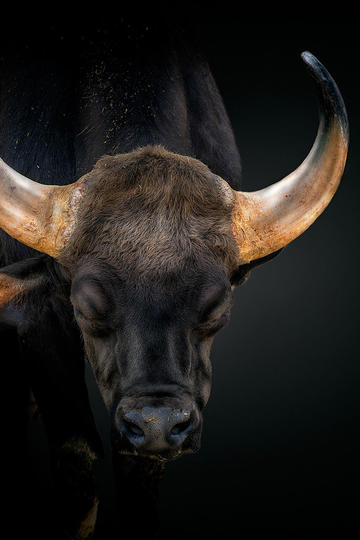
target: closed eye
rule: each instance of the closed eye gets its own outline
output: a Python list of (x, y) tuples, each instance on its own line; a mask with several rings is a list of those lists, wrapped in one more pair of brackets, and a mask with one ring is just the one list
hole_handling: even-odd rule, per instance
[(222, 316), (222, 314), (230, 308), (232, 303), (232, 296), (230, 287), (219, 291), (214, 295), (207, 299), (207, 301), (200, 311), (199, 316), (199, 320), (200, 324), (201, 324), (207, 321), (215, 320)]
[(83, 313), (81, 313), (78, 309), (74, 308), (74, 312), (77, 322), (84, 333), (93, 335), (95, 337), (102, 337), (110, 334), (113, 329), (111, 325), (108, 321), (95, 319), (89, 319), (85, 317)]
[(217, 310), (217, 314), (213, 313), (207, 320), (203, 320), (201, 323), (196, 326), (195, 330), (199, 335), (209, 336), (213, 335), (223, 328), (229, 321), (230, 317), (230, 306), (227, 306), (226, 309), (221, 311)]
[(93, 335), (95, 337), (102, 337), (108, 335), (112, 331), (112, 327), (107, 319), (100, 319), (93, 316), (89, 317), (82, 312), (74, 305), (74, 314), (77, 321), (80, 327), (85, 333)]
[(78, 309), (75, 305), (74, 308), (74, 313), (76, 318), (87, 319), (83, 313), (82, 313), (80, 309)]
[(74, 307), (76, 317), (81, 317), (87, 320), (102, 320), (109, 316), (113, 306), (113, 302), (111, 296), (98, 280), (87, 278), (82, 278), (74, 281), (72, 288), (70, 299)]

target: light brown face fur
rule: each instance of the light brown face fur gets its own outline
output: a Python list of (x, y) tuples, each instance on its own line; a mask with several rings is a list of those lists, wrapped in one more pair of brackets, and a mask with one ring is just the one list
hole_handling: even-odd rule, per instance
[(69, 268), (76, 266), (79, 260), (89, 256), (106, 262), (139, 279), (180, 273), (182, 268), (195, 267), (200, 259), (210, 264), (222, 265), (227, 276), (236, 269), (238, 251), (231, 228), (232, 206), (227, 197), (220, 180), (201, 162), (192, 158), (171, 153), (159, 146), (150, 146), (129, 153), (102, 157), (87, 176), (89, 186), (80, 206), (76, 228), (58, 261)]

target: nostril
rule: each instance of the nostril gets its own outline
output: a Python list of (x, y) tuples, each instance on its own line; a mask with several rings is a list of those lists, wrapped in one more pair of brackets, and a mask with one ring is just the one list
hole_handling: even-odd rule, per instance
[(161, 407), (139, 406), (135, 408), (119, 408), (116, 418), (119, 438), (119, 443), (122, 453), (129, 453), (139, 455), (155, 456), (170, 460), (184, 452), (191, 452), (199, 437), (199, 416), (196, 409)]
[(189, 429), (192, 424), (192, 419), (189, 419), (182, 422), (178, 423), (171, 429), (170, 434), (172, 436), (177, 436), (182, 434)]
[(144, 431), (136, 424), (135, 423), (125, 419), (123, 419), (123, 423), (127, 434), (133, 437), (137, 437), (137, 438), (145, 436)]

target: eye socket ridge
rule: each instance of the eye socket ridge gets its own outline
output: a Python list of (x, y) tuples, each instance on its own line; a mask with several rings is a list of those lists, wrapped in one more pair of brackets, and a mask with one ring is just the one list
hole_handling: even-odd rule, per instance
[(227, 293), (224, 299), (223, 297), (221, 302), (211, 302), (202, 312), (199, 320), (194, 329), (199, 335), (209, 336), (213, 335), (223, 328), (228, 322), (230, 318), (230, 309), (232, 305), (232, 295)]
[(91, 321), (102, 321), (108, 319), (113, 307), (113, 302), (102, 285), (96, 280), (91, 279), (83, 280), (83, 279), (73, 284), (72, 291), (70, 298), (73, 305), (76, 316)]
[(209, 324), (213, 322), (217, 322), (226, 312), (228, 312), (232, 304), (233, 297), (232, 296), (231, 289), (227, 288), (225, 289), (223, 288), (214, 295), (212, 295), (200, 312), (199, 319), (199, 324)]

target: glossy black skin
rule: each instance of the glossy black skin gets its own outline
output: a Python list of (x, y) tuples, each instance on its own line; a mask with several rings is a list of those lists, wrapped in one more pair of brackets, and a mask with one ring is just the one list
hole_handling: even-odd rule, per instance
[[(125, 447), (117, 428), (119, 408), (125, 399), (153, 392), (154, 403), (174, 407), (178, 398), (191, 400), (197, 419), (192, 449), (198, 448), (201, 425), (200, 412), (209, 397), (211, 368), (209, 360), (210, 343), (214, 333), (226, 322), (231, 302), (231, 282), (218, 270), (188, 278), (193, 287), (187, 291), (188, 301), (178, 304), (175, 287), (171, 292), (154, 287), (150, 296), (140, 289), (136, 291), (118, 275), (112, 281), (116, 286), (109, 294), (104, 269), (88, 261), (73, 273), (45, 255), (40, 255), (1, 232), (1, 254), (3, 270), (10, 275), (39, 276), (39, 286), (30, 292), (20, 307), (12, 305), (1, 314), (3, 332), (12, 355), (19, 349), (15, 363), (23, 366), (22, 377), (33, 390), (43, 418), (58, 487), (57, 517), (61, 516), (67, 530), (74, 530), (91, 505), (96, 491), (94, 484), (94, 463), (79, 465), (80, 455), (69, 451), (68, 441), (84, 441), (96, 457), (103, 453), (89, 404), (84, 377), (83, 340), (98, 383), (113, 420), (114, 470), (119, 482), (122, 508), (131, 517), (136, 510), (127, 504), (135, 495), (149, 520), (142, 522), (149, 535), (155, 521), (153, 506), (156, 480), (161, 474), (161, 464), (144, 458), (121, 457), (117, 450)], [(162, 144), (169, 150), (201, 159), (215, 173), (227, 179), (233, 188), (239, 188), (240, 161), (228, 118), (206, 63), (187, 38), (179, 40), (177, 33), (153, 22), (136, 23), (124, 21), (102, 33), (89, 28), (83, 32), (53, 28), (42, 29), (41, 40), (36, 42), (33, 29), (11, 46), (4, 45), (2, 50), (0, 115), (1, 119), (0, 154), (4, 161), (24, 175), (44, 183), (68, 184), (90, 170), (100, 155), (126, 152), (145, 144)], [(102, 331), (89, 327), (80, 310), (82, 274), (90, 272), (107, 292), (106, 306), (113, 326)], [(89, 97), (86, 80), (89, 67), (106, 58), (107, 66), (92, 83), (96, 99)], [(213, 299), (211, 309), (218, 312), (213, 327), (201, 333), (201, 318), (193, 321), (192, 314), (206, 311)], [(154, 379), (152, 367), (171, 340), (176, 342), (176, 352), (165, 366), (161, 363)], [(119, 363), (109, 392), (103, 360), (109, 351), (113, 362)], [(135, 321), (144, 346), (142, 355), (131, 347), (130, 321)], [(241, 268), (232, 282), (241, 281), (251, 267)], [(112, 87), (110, 105), (108, 91), (103, 90), (110, 79)], [(119, 113), (127, 110), (119, 123)], [(120, 344), (127, 343), (126, 352)]]

